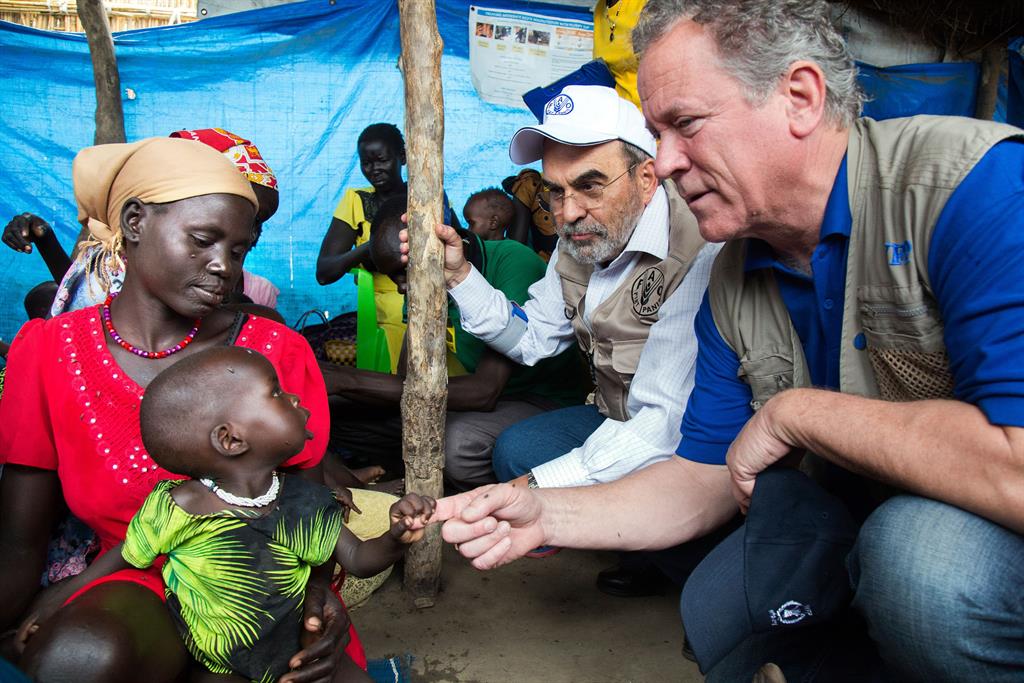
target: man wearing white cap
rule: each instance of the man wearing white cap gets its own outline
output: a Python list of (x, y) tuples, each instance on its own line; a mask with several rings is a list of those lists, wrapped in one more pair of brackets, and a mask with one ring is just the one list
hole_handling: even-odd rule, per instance
[(531, 365), (578, 343), (590, 361), (595, 390), (586, 404), (537, 415), (507, 429), (496, 442), (493, 466), (499, 481), (518, 480), (532, 487), (567, 487), (607, 482), (672, 456), (679, 441), (679, 421), (693, 384), (696, 347), (692, 327), (718, 246), (704, 243), (694, 218), (672, 187), (658, 183), (653, 166), (656, 144), (639, 110), (609, 87), (569, 86), (547, 103), (542, 124), (521, 128), (512, 139), (509, 155), (517, 165), (542, 160), (543, 174), (560, 240), (543, 279), (530, 288), (530, 299), (521, 309), (492, 287), (464, 260), (455, 232), (446, 232), (445, 276), (451, 297), (458, 303), (464, 329), (519, 363)]

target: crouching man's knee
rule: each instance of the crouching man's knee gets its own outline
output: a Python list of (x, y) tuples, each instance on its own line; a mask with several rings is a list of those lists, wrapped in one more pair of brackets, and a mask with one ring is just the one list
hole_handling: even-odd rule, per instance
[(950, 681), (1019, 679), (1024, 661), (1024, 595), (1020, 588), (1024, 583), (1024, 538), (1005, 528), (953, 506), (920, 497), (898, 496), (881, 505), (865, 522), (848, 562), (855, 594), (854, 605), (867, 620), (871, 636), (891, 672), (906, 680)]

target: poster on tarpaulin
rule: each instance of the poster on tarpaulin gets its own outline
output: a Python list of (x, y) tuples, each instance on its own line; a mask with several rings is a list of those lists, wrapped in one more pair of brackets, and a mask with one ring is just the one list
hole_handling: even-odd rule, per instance
[(508, 10), (471, 6), (469, 17), (470, 69), (472, 82), (481, 98), (487, 102), (526, 109), (521, 95), (534, 88), (547, 85), (572, 72), (592, 59), (593, 41), (593, 22)]

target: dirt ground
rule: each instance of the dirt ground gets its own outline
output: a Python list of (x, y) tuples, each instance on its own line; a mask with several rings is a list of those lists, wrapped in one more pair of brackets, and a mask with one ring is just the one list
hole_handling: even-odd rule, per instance
[(681, 656), (682, 637), (677, 592), (646, 598), (616, 598), (601, 593), (593, 586), (597, 572), (615, 563), (614, 553), (566, 550), (545, 559), (523, 559), (490, 573), (476, 571), (447, 544), (444, 549), (441, 591), (434, 607), (420, 610), (413, 606), (411, 598), (402, 590), (400, 569), (364, 604), (351, 613), (370, 659), (412, 653), (414, 681), (427, 683), (460, 682), (499, 683), (587, 683), (666, 682), (695, 683), (702, 680), (695, 664)]

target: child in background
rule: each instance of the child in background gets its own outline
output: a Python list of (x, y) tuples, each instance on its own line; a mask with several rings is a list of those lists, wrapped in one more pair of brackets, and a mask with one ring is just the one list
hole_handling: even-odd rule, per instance
[(470, 231), (485, 240), (500, 240), (505, 239), (507, 230), (512, 227), (515, 216), (515, 209), (511, 198), (503, 190), (496, 188), (487, 188), (471, 195), (464, 207), (463, 213)]
[[(24, 308), (29, 320), (48, 318), (51, 305), (57, 290), (57, 283), (51, 280), (42, 282), (29, 290), (23, 301)], [(0, 356), (5, 358), (9, 349), (9, 343), (0, 340)]]
[(558, 237), (547, 194), (540, 174), (537, 170), (526, 168), (515, 176), (509, 176), (501, 184), (513, 198), (516, 216), (514, 230), (510, 230), (510, 237), (530, 246), (547, 263), (556, 248)]
[[(143, 443), (155, 462), (169, 471), (192, 478), (159, 482), (130, 523), (124, 543), (99, 558), (86, 571), (42, 594), (19, 632), (22, 641), (79, 589), (97, 579), (129, 567), (146, 568), (165, 556), (162, 570), (168, 603), (188, 651), (210, 671), (229, 680), (275, 681), (290, 670), (289, 658), (303, 648), (302, 603), (310, 569), (333, 558), (355, 576), (372, 576), (401, 558), (407, 545), (420, 539), (435, 501), (409, 493), (390, 508), (391, 529), (380, 537), (361, 542), (343, 524), (343, 509), (329, 489), (297, 475), (279, 473), (276, 468), (300, 451), (312, 434), (305, 428), (309, 414), (296, 396), (282, 391), (274, 368), (261, 354), (239, 347), (213, 347), (182, 360), (161, 373), (147, 388), (140, 415)], [(347, 656), (342, 657), (332, 681), (369, 681), (368, 675)]]

